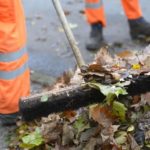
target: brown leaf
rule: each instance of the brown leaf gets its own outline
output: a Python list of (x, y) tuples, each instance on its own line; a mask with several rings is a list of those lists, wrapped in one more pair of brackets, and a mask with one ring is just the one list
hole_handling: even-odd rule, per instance
[(57, 82), (59, 82), (65, 85), (67, 85), (70, 81), (70, 80), (73, 75), (73, 71), (71, 70), (67, 71), (69, 72), (64, 72), (62, 76), (57, 78)]
[(127, 140), (128, 138), (128, 142), (130, 145), (130, 149), (133, 150), (140, 150), (141, 148), (140, 147), (135, 140), (131, 134), (128, 134)]
[(133, 99), (132, 103), (135, 104), (139, 103), (141, 99), (141, 97), (137, 95), (132, 97), (134, 98)]
[(88, 71), (93, 72), (103, 72), (107, 70), (99, 64), (90, 64), (88, 68)]
[(122, 148), (117, 146), (112, 139), (107, 139), (101, 146), (101, 150), (122, 150)]
[(65, 145), (71, 144), (69, 143), (73, 142), (74, 136), (74, 128), (70, 126), (66, 123), (65, 125), (64, 123), (63, 129), (62, 142), (63, 147)]
[(144, 66), (148, 68), (150, 68), (150, 56), (147, 56), (144, 61)]
[(97, 54), (95, 59), (96, 63), (102, 66), (109, 64), (112, 64), (113, 63), (113, 59), (110, 54), (108, 50), (107, 46), (104, 47), (103, 46)]
[(83, 10), (81, 10), (78, 12), (84, 15), (85, 13), (85, 11)]
[(64, 12), (65, 16), (66, 16), (70, 15), (70, 11), (66, 10), (64, 10)]
[(114, 120), (114, 118), (110, 110), (109, 111), (109, 107), (105, 106), (97, 105), (96, 106), (91, 108), (90, 111), (91, 117), (96, 121), (97, 121), (102, 128), (110, 128)]
[(89, 139), (97, 134), (98, 127), (92, 127), (94, 128), (90, 128), (86, 130), (86, 131), (81, 133), (80, 140), (80, 142), (84, 142), (89, 140)]
[(75, 116), (78, 114), (74, 111), (65, 111), (64, 113), (63, 111), (62, 117), (64, 117), (71, 122), (75, 120)]
[(97, 144), (97, 139), (92, 137), (87, 143), (85, 147), (84, 146), (83, 150), (95, 150), (95, 148)]
[(114, 79), (118, 81), (121, 79), (121, 75), (120, 74), (116, 72), (117, 73), (114, 72), (112, 73), (111, 73)]
[(149, 130), (147, 131), (146, 131), (145, 135), (145, 139), (146, 141), (150, 141), (150, 130)]
[(42, 124), (41, 128), (41, 132), (45, 142), (46, 143), (52, 142), (56, 142), (56, 141), (60, 140), (60, 135), (61, 135), (63, 130), (62, 129), (62, 124), (57, 122), (58, 121), (54, 121), (49, 123), (43, 124)]
[(150, 105), (150, 92), (149, 92), (145, 94), (142, 94), (141, 97), (141, 102), (145, 105), (146, 104)]
[(127, 58), (135, 56), (134, 52), (129, 50), (125, 50), (123, 51), (122, 51), (118, 53), (117, 52), (117, 56), (119, 56), (121, 58)]
[(51, 114), (49, 115), (47, 116), (49, 117), (42, 117), (41, 122), (45, 124), (51, 122), (56, 122), (54, 121), (58, 122), (60, 120), (60, 116), (56, 114)]

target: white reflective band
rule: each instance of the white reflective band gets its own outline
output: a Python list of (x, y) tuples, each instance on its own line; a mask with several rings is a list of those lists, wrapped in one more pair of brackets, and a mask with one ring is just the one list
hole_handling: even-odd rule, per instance
[(27, 51), (26, 48), (23, 48), (19, 50), (18, 51), (4, 54), (0, 54), (0, 62), (9, 62), (14, 61), (18, 59), (24, 55)]
[(13, 79), (24, 73), (28, 68), (28, 63), (27, 61), (24, 65), (17, 69), (12, 71), (0, 71), (0, 79), (7, 80)]
[(103, 2), (104, 1), (100, 0), (99, 1), (95, 3), (93, 2), (86, 2), (85, 5), (86, 8), (96, 9), (100, 8), (103, 4)]

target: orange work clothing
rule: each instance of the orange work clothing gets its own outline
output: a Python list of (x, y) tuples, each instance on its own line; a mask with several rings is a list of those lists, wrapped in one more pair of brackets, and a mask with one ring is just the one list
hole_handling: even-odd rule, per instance
[[(91, 24), (99, 22), (101, 22), (103, 26), (106, 26), (106, 21), (105, 17), (103, 4), (102, 0), (85, 0), (85, 6), (86, 4), (85, 10), (88, 22)], [(136, 19), (142, 16), (142, 12), (140, 7), (139, 0), (121, 0), (122, 2), (123, 7), (126, 15), (128, 19)]]
[(26, 40), (25, 19), (23, 9), (21, 4), (21, 0), (0, 0), (0, 114), (8, 114), (15, 113), (19, 111), (18, 105), (20, 97), (29, 95), (30, 87), (29, 73), (28, 62), (28, 54), (26, 48), (25, 49)]

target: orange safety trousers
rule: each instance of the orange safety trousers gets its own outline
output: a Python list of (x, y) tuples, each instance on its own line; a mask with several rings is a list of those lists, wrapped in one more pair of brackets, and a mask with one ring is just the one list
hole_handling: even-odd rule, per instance
[[(99, 22), (101, 22), (103, 26), (106, 26), (106, 21), (104, 12), (104, 8), (102, 0), (85, 0), (85, 10), (88, 22), (91, 24)], [(139, 0), (121, 0), (122, 2), (123, 7), (126, 15), (128, 19), (136, 19), (142, 16), (142, 12), (140, 7)]]
[(25, 19), (23, 9), (21, 4), (21, 0), (0, 0), (0, 114), (8, 114), (15, 113), (19, 111), (19, 99), (22, 97), (29, 95), (30, 91), (30, 86), (28, 62), (28, 54), (25, 47), (26, 41)]

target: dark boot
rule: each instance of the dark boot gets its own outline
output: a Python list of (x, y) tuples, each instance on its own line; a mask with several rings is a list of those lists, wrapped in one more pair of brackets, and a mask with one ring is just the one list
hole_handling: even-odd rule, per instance
[(103, 28), (101, 24), (99, 23), (95, 23), (97, 24), (93, 24), (91, 27), (90, 37), (89, 38), (87, 42), (86, 47), (88, 50), (98, 50), (104, 43), (103, 39), (103, 35), (102, 31), (103, 33)]
[(129, 20), (130, 33), (133, 40), (134, 39), (145, 39), (146, 37), (150, 37), (150, 23), (146, 21), (142, 16), (141, 18), (132, 20)]
[(19, 115), (19, 113), (14, 113), (12, 114), (0, 114), (0, 122), (2, 126), (5, 126), (16, 125), (16, 122)]

